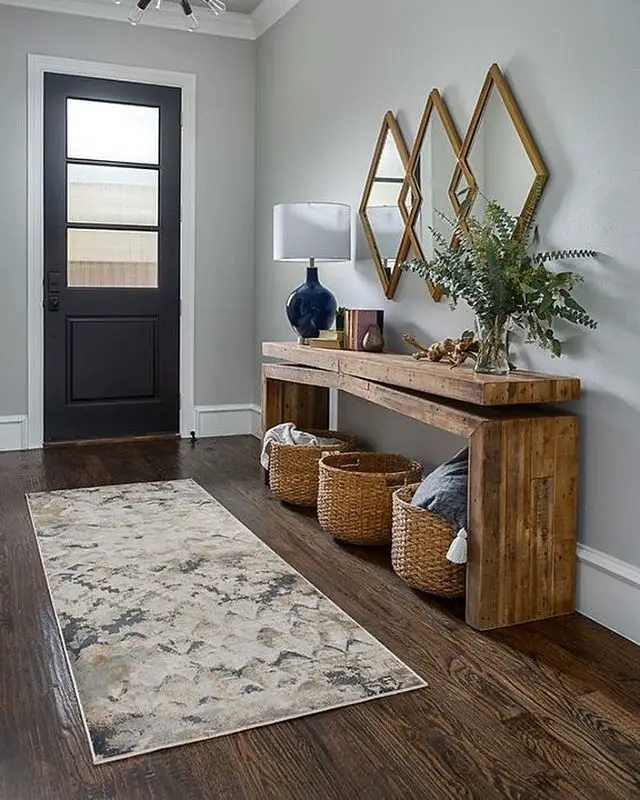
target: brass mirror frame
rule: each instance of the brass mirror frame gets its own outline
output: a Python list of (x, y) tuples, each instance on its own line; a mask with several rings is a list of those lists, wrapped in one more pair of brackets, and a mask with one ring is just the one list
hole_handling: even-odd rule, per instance
[[(391, 276), (388, 275), (378, 248), (375, 237), (367, 216), (367, 205), (375, 180), (379, 164), (388, 134), (391, 133), (397, 149), (406, 174), (406, 170), (409, 162), (409, 152), (395, 115), (391, 111), (387, 111), (384, 116), (378, 137), (358, 212), (363, 229), (382, 288), (386, 297), (391, 300), (395, 294), (401, 273), (399, 256), (395, 261)], [(398, 197), (398, 206), (405, 224), (405, 230), (399, 248), (398, 257), (402, 251), (407, 234), (408, 215), (403, 205)]]
[(518, 216), (520, 225), (529, 221), (535, 210), (549, 177), (548, 170), (509, 86), (498, 64), (493, 64), (488, 72), (461, 148), (459, 160), (451, 180), (449, 193), (457, 215), (466, 217), (471, 210), (479, 193), (479, 188), (474, 176), (471, 185), (471, 189), (464, 207), (458, 201), (456, 190), (463, 174), (463, 163), (473, 177), (473, 172), (469, 163), (469, 157), (493, 89), (497, 90), (508, 113), (534, 170), (535, 176), (526, 199)]
[[(407, 167), (407, 174), (400, 195), (400, 205), (406, 211), (406, 202), (410, 192), (415, 199), (408, 215), (408, 234), (403, 241), (400, 256), (400, 263), (406, 259), (412, 249), (420, 260), (426, 260), (423, 247), (415, 228), (422, 206), (424, 198), (415, 178), (415, 170), (421, 155), (425, 138), (435, 110), (439, 117), (452, 149), (454, 157), (470, 187), (474, 186), (474, 179), (466, 164), (460, 162), (461, 140), (446, 104), (439, 90), (435, 88), (429, 94)], [(428, 290), (434, 302), (439, 302), (443, 295), (443, 288), (427, 281)], [(457, 209), (449, 187), (448, 193), (450, 202), (455, 213), (459, 213)]]

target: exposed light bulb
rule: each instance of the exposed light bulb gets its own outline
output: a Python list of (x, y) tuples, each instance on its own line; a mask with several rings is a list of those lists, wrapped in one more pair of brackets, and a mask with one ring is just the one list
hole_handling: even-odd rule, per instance
[(186, 25), (187, 29), (191, 32), (196, 31), (199, 27), (199, 23), (192, 11), (190, 14), (186, 14), (185, 17)]
[[(128, 19), (132, 25), (136, 25), (142, 20), (144, 13), (153, 1), (155, 10), (161, 10), (164, 5), (164, 0), (137, 0), (136, 4), (129, 15)], [(193, 12), (190, 0), (178, 0), (184, 12), (186, 28), (190, 31), (196, 31), (200, 26), (199, 22)], [(202, 0), (208, 9), (217, 16), (227, 11), (227, 5), (225, 0)], [(120, 5), (122, 0), (114, 0), (116, 4)]]
[(140, 21), (151, 2), (151, 0), (139, 0), (129, 15), (128, 19), (132, 25), (137, 25)]
[(225, 12), (227, 9), (226, 3), (221, 0), (203, 0), (208, 7), (214, 14), (219, 15)]

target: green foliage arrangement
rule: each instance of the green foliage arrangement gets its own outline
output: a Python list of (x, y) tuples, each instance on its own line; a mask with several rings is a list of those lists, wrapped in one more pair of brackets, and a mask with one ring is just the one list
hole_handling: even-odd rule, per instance
[(589, 250), (565, 250), (535, 253), (535, 226), (534, 215), (523, 225), (494, 200), (489, 200), (486, 206), (484, 222), (470, 214), (464, 223), (453, 221), (441, 212), (436, 213), (453, 228), (454, 238), (450, 243), (439, 231), (431, 228), (435, 247), (435, 257), (428, 261), (413, 259), (403, 263), (402, 268), (444, 287), (454, 307), (460, 299), (465, 300), (481, 321), (494, 326), (506, 325), (510, 319), (523, 332), (527, 341), (535, 342), (555, 356), (561, 356), (562, 346), (554, 331), (554, 321), (560, 319), (592, 329), (598, 326), (581, 304), (572, 297), (572, 292), (584, 279), (570, 271), (552, 271), (546, 265), (552, 262), (593, 257), (597, 252)]

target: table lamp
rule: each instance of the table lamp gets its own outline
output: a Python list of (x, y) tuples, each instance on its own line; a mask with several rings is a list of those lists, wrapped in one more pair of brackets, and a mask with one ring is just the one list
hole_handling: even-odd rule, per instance
[(302, 343), (311, 338), (318, 338), (320, 330), (330, 329), (335, 319), (337, 307), (335, 296), (319, 282), (316, 261), (348, 261), (351, 257), (351, 207), (345, 204), (312, 202), (281, 204), (274, 206), (274, 261), (308, 261), (306, 280), (291, 293), (286, 304), (287, 318), (298, 335), (298, 341)]

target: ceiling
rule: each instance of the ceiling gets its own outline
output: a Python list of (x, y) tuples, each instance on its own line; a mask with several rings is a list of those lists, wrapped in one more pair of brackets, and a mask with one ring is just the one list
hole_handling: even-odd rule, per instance
[(262, 0), (226, 0), (228, 11), (232, 12), (250, 14), (261, 4)]
[[(200, 22), (199, 33), (253, 40), (258, 38), (300, 1), (298, 0), (226, 0), (229, 12), (217, 17), (206, 10), (200, 0), (191, 0)], [(127, 22), (128, 11), (135, 0), (124, 0), (118, 5), (112, 0), (0, 0), (1, 4), (44, 10), (123, 22)], [(152, 27), (175, 28), (183, 16), (177, 2), (167, 3), (164, 13), (154, 13), (153, 8), (145, 18), (144, 24)]]
[[(261, 4), (263, 0), (225, 0), (228, 12), (246, 14), (252, 14)], [(199, 5), (203, 9), (204, 4), (198, 0), (191, 0), (191, 3), (195, 11)], [(171, 0), (171, 2), (177, 3), (181, 0)]]

